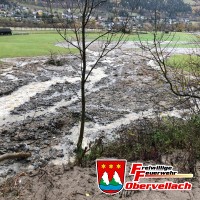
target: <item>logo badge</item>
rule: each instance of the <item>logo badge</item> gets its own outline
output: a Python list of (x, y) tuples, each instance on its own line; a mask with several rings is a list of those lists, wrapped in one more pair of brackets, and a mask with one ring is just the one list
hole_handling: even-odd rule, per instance
[(123, 187), (125, 180), (126, 161), (127, 160), (121, 160), (115, 159), (117, 160), (111, 159), (107, 159), (99, 160), (100, 159), (96, 160), (97, 179), (97, 182), (100, 190), (105, 193), (108, 194), (115, 194), (119, 192), (123, 189)]

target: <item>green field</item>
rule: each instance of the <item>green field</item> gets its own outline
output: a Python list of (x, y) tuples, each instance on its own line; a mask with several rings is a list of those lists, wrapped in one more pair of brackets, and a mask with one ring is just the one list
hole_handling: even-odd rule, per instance
[[(186, 33), (182, 32), (178, 32), (176, 33), (168, 34), (158, 33), (157, 35), (157, 39), (158, 39), (162, 38), (163, 40), (170, 41), (172, 40), (174, 42), (178, 41), (183, 42), (188, 42), (194, 40), (196, 37), (193, 35)], [(153, 41), (153, 34), (149, 32), (148, 33), (144, 33), (137, 35), (139, 34), (134, 33), (130, 34), (126, 34), (125, 37), (129, 41), (139, 41), (139, 37), (141, 41)], [(88, 40), (95, 39), (98, 35), (98, 33), (93, 33), (89, 32), (87, 38)], [(117, 41), (121, 35), (122, 34), (116, 34), (114, 38), (113, 37), (113, 41)], [(105, 39), (104, 37), (103, 39)]]
[(167, 61), (167, 65), (172, 66), (170, 67), (182, 69), (189, 72), (192, 71), (198, 71), (199, 73), (200, 69), (199, 71), (200, 62), (200, 58), (199, 56), (191, 55), (182, 55), (176, 54), (178, 55), (174, 55), (170, 57)]
[[(17, 34), (15, 31), (13, 36), (0, 36), (0, 58), (19, 57), (30, 57), (35, 56), (50, 55), (50, 52), (62, 54), (65, 53), (69, 53), (69, 50), (64, 48), (58, 47), (55, 46), (56, 43), (63, 41), (63, 39), (54, 31), (31, 31), (30, 34), (26, 35), (14, 35)], [(177, 33), (173, 39), (173, 41), (187, 41), (192, 40), (193, 36), (186, 33)], [(152, 41), (153, 37), (151, 33), (147, 33), (149, 34), (141, 34), (141, 40), (144, 41)], [(132, 34), (128, 35), (125, 36), (127, 36), (127, 40), (132, 41), (138, 41), (138, 38), (137, 34)], [(89, 41), (95, 38), (100, 34), (98, 33), (91, 33), (91, 32), (87, 34), (87, 40)], [(113, 39), (113, 41), (117, 41), (120, 36), (120, 34), (116, 34), (116, 35)], [(77, 50), (73, 48), (71, 49), (72, 53), (78, 52), (77, 51)], [(72, 32), (68, 32), (69, 37), (73, 36)], [(168, 36), (169, 35), (164, 36), (167, 38)], [(102, 38), (103, 41), (106, 38)]]
[(46, 33), (48, 34), (37, 34), (21, 35), (5, 36), (1, 36), (0, 39), (0, 58), (15, 57), (29, 57), (33, 56), (50, 55), (50, 52), (61, 53), (68, 53), (67, 49), (56, 47), (55, 46), (56, 43), (62, 39), (56, 34), (52, 34)]

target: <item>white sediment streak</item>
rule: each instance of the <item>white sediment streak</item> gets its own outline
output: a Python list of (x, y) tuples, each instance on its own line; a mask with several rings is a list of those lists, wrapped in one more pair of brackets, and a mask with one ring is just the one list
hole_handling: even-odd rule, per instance
[[(47, 90), (53, 85), (57, 83), (63, 83), (66, 81), (71, 83), (75, 83), (78, 81), (80, 81), (80, 77), (71, 77), (66, 76), (62, 77), (53, 77), (51, 80), (43, 82), (32, 82), (27, 85), (20, 87), (20, 88), (9, 95), (1, 97), (0, 100), (0, 126), (1, 126), (6, 123), (24, 120), (27, 116), (34, 116), (34, 117), (42, 115), (47, 113), (51, 113), (55, 112), (57, 108), (67, 105), (69, 105), (74, 102), (78, 100), (77, 94), (73, 96), (73, 100), (67, 101), (61, 100), (61, 101), (54, 104), (54, 106), (46, 108), (45, 110), (36, 111), (32, 111), (29, 113), (24, 114), (24, 116), (18, 115), (10, 115), (10, 112), (14, 110), (15, 108), (20, 106), (29, 101), (31, 97), (35, 96), (37, 93), (41, 93)], [(88, 82), (86, 83), (86, 87), (89, 92), (86, 93), (88, 94), (95, 90), (94, 85), (98, 82), (103, 78), (107, 76), (104, 72), (105, 68), (106, 67), (102, 67), (100, 68), (95, 68), (92, 72), (88, 79)], [(93, 65), (96, 62), (95, 61), (89, 62), (88, 63), (87, 70), (90, 70)], [(22, 65), (26, 65), (28, 63), (26, 62), (20, 64)], [(77, 91), (77, 93), (80, 97), (80, 91)], [(10, 74), (10, 79), (12, 75), (13, 74)], [(95, 55), (92, 56), (96, 56), (96, 53)], [(98, 87), (95, 88), (98, 89)]]
[(17, 90), (15, 91), (11, 94), (0, 98), (0, 111), (1, 109), (0, 116), (0, 125), (2, 125), (4, 120), (9, 117), (11, 111), (15, 109), (17, 107), (24, 104), (24, 103), (29, 101), (31, 97), (35, 96), (37, 93), (41, 93), (49, 89), (50, 86), (55, 84), (58, 83), (63, 83), (66, 81), (73, 83), (74, 83), (79, 80), (79, 78), (59, 77), (55, 77), (51, 79), (51, 80), (43, 82), (33, 82), (21, 87)]
[[(106, 139), (111, 141), (115, 138), (113, 134), (118, 129), (122, 126), (124, 125), (128, 125), (137, 120), (144, 118), (154, 118), (155, 114), (153, 109), (149, 109), (149, 110), (141, 112), (136, 113), (134, 112), (129, 113), (118, 119), (109, 123), (104, 125), (92, 122), (86, 122), (85, 125), (85, 135), (83, 141), (83, 145), (82, 143), (83, 148), (88, 147), (89, 143), (93, 141), (100, 136), (105, 136)], [(61, 143), (60, 143), (52, 148), (61, 149), (63, 149), (63, 152), (65, 156), (62, 158), (58, 158), (52, 162), (59, 165), (63, 163), (67, 163), (69, 158), (72, 160), (75, 158), (69, 156), (69, 145), (67, 144), (69, 140), (76, 144), (77, 142), (80, 129), (80, 124), (76, 126), (75, 126), (69, 131), (72, 135), (67, 135), (63, 137)], [(167, 116), (181, 118), (182, 114), (190, 112), (190, 110), (188, 109), (184, 109), (180, 110), (174, 109), (175, 110), (164, 112), (160, 115), (163, 116)]]

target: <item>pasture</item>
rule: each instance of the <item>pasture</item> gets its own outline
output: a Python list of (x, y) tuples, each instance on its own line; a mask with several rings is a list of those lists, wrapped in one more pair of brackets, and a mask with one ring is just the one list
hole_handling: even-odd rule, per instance
[(182, 69), (189, 72), (191, 71), (195, 72), (193, 71), (199, 72), (200, 59), (199, 56), (191, 55), (184, 55), (176, 54), (178, 55), (174, 55), (170, 57), (167, 61), (167, 65), (172, 66), (170, 67)]
[(45, 34), (37, 34), (21, 35), (5, 36), (1, 36), (0, 39), (0, 58), (21, 57), (29, 57), (46, 55), (50, 55), (50, 52), (61, 53), (66, 53), (69, 51), (66, 49), (58, 47), (54, 45), (62, 39), (58, 36), (60, 35), (47, 33)]
[[(51, 52), (59, 54), (64, 54), (69, 53), (69, 49), (64, 48), (55, 46), (56, 43), (64, 41), (59, 34), (54, 31), (32, 31), (28, 32), (26, 31), (22, 31), (29, 33), (24, 35), (14, 31), (14, 35), (10, 36), (0, 36), (0, 58), (24, 57), (32, 57), (37, 56), (50, 55)], [(168, 40), (173, 40), (173, 42), (179, 41), (184, 42), (190, 41), (190, 40), (195, 37), (186, 33), (177, 33), (173, 38), (167, 34), (163, 37)], [(152, 41), (153, 37), (151, 33), (141, 34), (139, 38), (143, 41)], [(94, 32), (87, 32), (87, 40), (90, 41), (98, 37), (100, 33)], [(135, 42), (138, 41), (138, 34), (130, 34), (125, 36), (126, 40)], [(112, 41), (117, 41), (121, 34), (115, 34)], [(68, 36), (75, 40), (72, 31), (67, 31)], [(74, 48), (70, 48), (71, 53), (75, 53), (78, 51)], [(102, 38), (100, 39), (104, 40), (107, 38)]]

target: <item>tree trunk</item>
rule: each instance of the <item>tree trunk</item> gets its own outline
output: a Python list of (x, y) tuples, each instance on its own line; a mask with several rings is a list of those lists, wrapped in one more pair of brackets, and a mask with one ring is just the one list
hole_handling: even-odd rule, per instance
[(81, 90), (81, 111), (82, 109), (81, 116), (81, 121), (80, 132), (78, 141), (77, 145), (77, 149), (79, 152), (82, 148), (82, 145), (84, 133), (85, 119), (85, 83), (82, 83)]
[[(82, 151), (82, 145), (84, 133), (85, 121), (85, 103), (86, 105), (85, 96), (85, 85), (86, 67), (87, 62), (86, 59), (86, 52), (85, 35), (85, 18), (86, 6), (83, 14), (82, 25), (82, 69), (81, 86), (81, 111), (82, 109), (81, 116), (81, 124), (79, 137), (77, 145), (77, 149), (78, 153), (81, 153)], [(80, 155), (81, 157), (83, 156), (81, 155)]]

